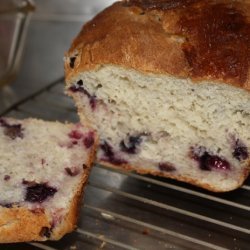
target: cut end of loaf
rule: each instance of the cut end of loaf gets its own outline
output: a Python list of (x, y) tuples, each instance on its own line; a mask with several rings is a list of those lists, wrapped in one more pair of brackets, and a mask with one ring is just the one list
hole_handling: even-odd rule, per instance
[(89, 121), (100, 134), (100, 143), (97, 160), (110, 166), (121, 167), (141, 173), (148, 173), (172, 178), (190, 183), (217, 192), (230, 191), (240, 186), (248, 175), (250, 158), (250, 137), (249, 133), (250, 121), (250, 92), (225, 84), (206, 81), (194, 85), (190, 79), (164, 75), (139, 72), (131, 69), (108, 65), (104, 65), (93, 70), (83, 71), (67, 82), (67, 93), (75, 99), (82, 121)]
[(1, 156), (0, 167), (0, 188), (2, 192), (0, 199), (0, 242), (3, 243), (33, 241), (58, 240), (66, 234), (74, 230), (77, 221), (78, 211), (84, 187), (87, 181), (94, 156), (96, 143), (96, 139), (95, 132), (86, 126), (78, 124), (62, 124), (58, 122), (47, 122), (35, 119), (19, 120), (8, 118), (0, 118), (0, 152)]

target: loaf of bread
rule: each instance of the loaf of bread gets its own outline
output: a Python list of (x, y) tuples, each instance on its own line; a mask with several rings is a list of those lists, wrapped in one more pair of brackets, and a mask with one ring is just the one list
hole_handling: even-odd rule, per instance
[(103, 11), (85, 25), (73, 42), (65, 57), (66, 92), (74, 98), (82, 123), (90, 122), (99, 134), (100, 140), (97, 161), (108, 166), (136, 171), (139, 173), (163, 176), (190, 183), (215, 192), (221, 192), (235, 189), (241, 185), (249, 174), (250, 162), (249, 156), (250, 142), (250, 1), (204, 0), (131, 0), (117, 2)]
[(56, 122), (47, 122), (33, 119), (19, 120), (8, 118), (0, 118), (0, 187), (1, 191), (0, 202), (0, 243), (53, 240), (57, 240), (67, 233), (72, 231), (76, 226), (78, 211), (84, 187), (86, 184), (93, 159), (95, 154), (96, 138), (94, 131), (81, 125), (63, 124)]

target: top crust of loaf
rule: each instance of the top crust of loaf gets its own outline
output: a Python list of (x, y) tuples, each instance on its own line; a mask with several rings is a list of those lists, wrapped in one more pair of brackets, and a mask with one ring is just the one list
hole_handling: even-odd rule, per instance
[(172, 75), (183, 78), (191, 78), (195, 84), (205, 80), (229, 84), (250, 91), (250, 2), (246, 0), (231, 1), (227, 0), (132, 0), (118, 2), (107, 8), (84, 26), (79, 34), (75, 39), (69, 51), (66, 55), (65, 65), (66, 79), (68, 83), (81, 72), (98, 68), (104, 64), (111, 64), (134, 69), (144, 72)]

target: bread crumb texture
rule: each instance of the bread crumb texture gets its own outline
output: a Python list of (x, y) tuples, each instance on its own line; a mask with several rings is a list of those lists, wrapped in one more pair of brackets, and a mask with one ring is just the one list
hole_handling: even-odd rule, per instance
[[(83, 186), (87, 180), (95, 139), (94, 132), (82, 125), (62, 124), (58, 122), (46, 122), (34, 119), (20, 120), (8, 118), (0, 118), (0, 153), (1, 157), (0, 164), (0, 187), (1, 191), (0, 204), (0, 242), (14, 242), (36, 240), (59, 239), (66, 233), (74, 229), (76, 221), (78, 200), (81, 196)], [(87, 140), (92, 141), (85, 145)]]

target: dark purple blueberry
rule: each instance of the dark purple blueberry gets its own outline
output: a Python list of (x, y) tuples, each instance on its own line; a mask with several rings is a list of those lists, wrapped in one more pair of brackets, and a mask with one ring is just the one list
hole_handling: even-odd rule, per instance
[(84, 94), (89, 98), (91, 98), (91, 94), (83, 87), (83, 82), (84, 81), (80, 80), (78, 82), (69, 88), (72, 92), (80, 92)]
[(5, 182), (6, 181), (10, 180), (10, 176), (9, 175), (5, 175), (4, 178)]
[(114, 157), (114, 153), (112, 148), (110, 144), (108, 144), (105, 140), (100, 146), (100, 147), (104, 153), (107, 158), (112, 158)]
[(83, 134), (80, 132), (76, 130), (71, 131), (68, 135), (71, 139), (79, 140), (80, 139), (83, 137)]
[(213, 169), (224, 170), (228, 170), (230, 169), (230, 165), (228, 161), (218, 156), (214, 155), (211, 154), (206, 151), (204, 147), (200, 147), (197, 149), (192, 148), (191, 157), (195, 160), (199, 162), (199, 168), (202, 170), (206, 171), (210, 171)]
[(142, 140), (141, 136), (140, 135), (138, 136), (129, 136), (127, 140), (122, 140), (120, 143), (120, 145), (121, 151), (125, 152), (129, 154), (136, 154), (137, 146), (141, 144)]
[(94, 133), (93, 132), (89, 132), (85, 138), (84, 137), (83, 142), (86, 148), (91, 148), (89, 147), (93, 146), (94, 142)]
[(47, 183), (38, 183), (27, 187), (26, 195), (25, 196), (25, 200), (29, 202), (38, 202), (40, 203), (47, 199), (48, 197), (53, 196), (57, 191), (57, 189), (53, 187), (48, 186)]
[(70, 168), (69, 167), (65, 168), (66, 175), (67, 174), (72, 177), (73, 177), (79, 174), (80, 172), (78, 168), (76, 167), (72, 167)]
[(173, 164), (165, 162), (163, 163), (159, 163), (158, 167), (161, 171), (166, 172), (172, 172), (176, 170), (176, 169)]
[(50, 238), (51, 234), (51, 230), (52, 232), (51, 228), (46, 227), (42, 227), (40, 233), (38, 234), (42, 237), (45, 237)]
[(100, 147), (104, 153), (104, 154), (106, 158), (101, 159), (104, 161), (107, 161), (115, 165), (119, 165), (126, 164), (127, 162), (126, 160), (115, 157), (115, 155), (113, 151), (113, 149), (105, 140), (104, 143), (101, 144)]
[(249, 156), (247, 147), (238, 139), (235, 144), (233, 153), (233, 157), (237, 159), (239, 161), (246, 160)]
[(72, 68), (73, 70), (75, 62), (76, 58), (77, 57), (70, 57), (70, 64), (69, 62), (70, 68)]
[(223, 163), (220, 158), (215, 156), (211, 156), (209, 153), (205, 152), (200, 158), (199, 161), (200, 165), (200, 169), (204, 170), (209, 171), (215, 166), (213, 165), (217, 166), (215, 165), (221, 166), (219, 165), (223, 166)]
[(70, 87), (69, 90), (75, 93), (76, 92), (80, 92), (86, 95), (89, 99), (89, 103), (93, 111), (96, 107), (97, 100), (95, 95), (91, 95), (83, 86), (83, 81), (81, 80), (79, 80), (76, 84)]

